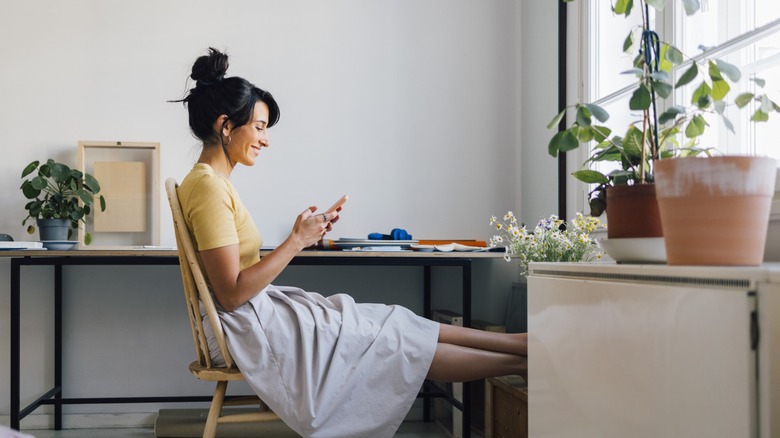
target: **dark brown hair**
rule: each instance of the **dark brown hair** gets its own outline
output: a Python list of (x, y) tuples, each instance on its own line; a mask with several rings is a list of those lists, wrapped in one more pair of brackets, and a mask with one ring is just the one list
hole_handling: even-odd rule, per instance
[(203, 141), (204, 145), (216, 143), (218, 139), (224, 150), (224, 140), (220, 132), (218, 137), (212, 126), (219, 116), (224, 114), (237, 127), (249, 123), (256, 103), (259, 99), (269, 107), (269, 118), (267, 127), (271, 127), (277, 123), (280, 117), (280, 113), (278, 105), (270, 93), (257, 87), (245, 79), (238, 77), (225, 77), (228, 67), (228, 55), (210, 47), (207, 55), (200, 56), (193, 65), (190, 77), (196, 81), (196, 86), (190, 90), (184, 99), (171, 102), (183, 102), (188, 110), (190, 128), (194, 136)]

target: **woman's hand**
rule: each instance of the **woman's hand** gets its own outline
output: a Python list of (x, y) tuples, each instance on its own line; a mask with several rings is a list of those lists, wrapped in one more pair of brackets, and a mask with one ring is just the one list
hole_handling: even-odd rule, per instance
[(338, 211), (333, 213), (325, 214), (313, 214), (317, 210), (317, 206), (311, 206), (298, 215), (290, 236), (291, 239), (298, 243), (301, 249), (314, 245), (321, 240), (326, 233), (332, 230), (332, 224), (338, 220)]

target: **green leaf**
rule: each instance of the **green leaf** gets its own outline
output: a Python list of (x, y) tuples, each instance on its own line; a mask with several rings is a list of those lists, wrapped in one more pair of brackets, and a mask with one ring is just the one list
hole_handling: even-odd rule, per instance
[(727, 95), (731, 88), (729, 84), (725, 80), (717, 80), (713, 81), (712, 90), (712, 97), (715, 101), (719, 101), (723, 99)]
[(609, 119), (609, 115), (607, 111), (606, 111), (601, 107), (595, 104), (586, 104), (583, 106), (587, 107), (591, 114), (600, 122), (605, 122)]
[(699, 87), (695, 90), (693, 94), (691, 103), (702, 109), (704, 109), (708, 107), (711, 101), (711, 97), (712, 91), (710, 87), (706, 82), (702, 82)]
[(672, 93), (673, 87), (669, 84), (665, 82), (659, 81), (652, 81), (653, 88), (659, 96), (665, 99)]
[(628, 129), (623, 140), (623, 149), (626, 155), (633, 160), (641, 159), (641, 155), (643, 147), (643, 132), (634, 126), (632, 124)]
[(627, 75), (629, 74), (634, 75), (638, 77), (642, 77), (645, 71), (640, 68), (631, 68), (633, 69), (626, 70), (621, 72), (620, 74)]
[(650, 91), (645, 84), (641, 84), (633, 93), (629, 103), (629, 108), (632, 110), (645, 110), (649, 108), (651, 103)]
[(649, 77), (654, 80), (657, 81), (668, 83), (670, 83), (670, 76), (668, 72), (662, 71), (658, 71), (650, 74)]
[(722, 100), (718, 101), (714, 101), (713, 106), (715, 110), (718, 114), (723, 115), (726, 109), (726, 102)]
[(763, 94), (760, 99), (761, 103), (761, 111), (768, 114), (768, 113), (772, 112), (773, 108), (773, 103), (766, 94)]
[(591, 115), (589, 110), (584, 106), (578, 104), (576, 112), (576, 123), (580, 126), (591, 126)]
[(618, 0), (613, 7), (613, 11), (618, 15), (622, 15), (629, 16), (632, 8), (633, 8), (633, 0)]
[(659, 64), (659, 70), (662, 71), (669, 72), (672, 70), (674, 63), (668, 57), (674, 55), (670, 52), (670, 48), (675, 49), (667, 43), (662, 43), (660, 48), (661, 52), (659, 56), (660, 63)]
[(592, 156), (587, 162), (599, 162), (608, 161), (617, 162), (621, 161), (622, 154), (616, 146), (612, 145), (608, 148), (600, 151)]
[(34, 189), (41, 191), (47, 188), (48, 186), (48, 182), (46, 178), (40, 176), (36, 176), (31, 180), (31, 184)]
[(578, 142), (583, 143), (588, 143), (594, 139), (594, 132), (591, 126), (580, 126), (577, 132), (577, 138)]
[(559, 152), (561, 142), (565, 131), (559, 131), (552, 137), (548, 144), (548, 153), (553, 157), (557, 157)]
[(689, 83), (694, 79), (695, 79), (698, 74), (698, 65), (694, 62), (680, 77), (675, 85), (675, 89), (685, 85)]
[(583, 169), (585, 170), (579, 170), (572, 173), (574, 177), (583, 182), (590, 184), (605, 184), (609, 182), (609, 180), (603, 173), (593, 170)]
[(689, 16), (694, 14), (699, 10), (700, 4), (699, 0), (683, 0), (684, 9), (685, 9), (687, 15)]
[(718, 67), (713, 61), (709, 61), (708, 64), (708, 73), (710, 77), (713, 82), (720, 80), (723, 80), (723, 78), (720, 71)]
[(699, 114), (696, 114), (691, 120), (686, 127), (685, 134), (687, 138), (694, 138), (699, 136), (703, 134), (707, 124), (703, 117)]
[(727, 129), (733, 133), (735, 133), (735, 129), (732, 122), (723, 114), (721, 114), (721, 117), (723, 122)]
[(88, 190), (89, 190), (93, 193), (99, 193), (100, 191), (100, 186), (98, 182), (91, 174), (87, 173), (85, 174), (84, 175), (84, 184)]
[(71, 170), (68, 166), (60, 163), (52, 163), (49, 167), (50, 174), (54, 181), (60, 184), (64, 183), (70, 178)]
[(563, 136), (559, 145), (559, 150), (562, 152), (567, 152), (571, 150), (576, 149), (579, 145), (576, 135), (573, 128), (565, 131)]
[(753, 93), (746, 92), (737, 96), (735, 100), (735, 105), (736, 103), (737, 107), (741, 109), (750, 103), (754, 97)]
[(659, 124), (663, 125), (664, 124), (675, 119), (679, 114), (685, 114), (685, 108), (679, 105), (675, 105), (667, 109), (659, 118)]
[(93, 241), (92, 234), (88, 232), (85, 232), (84, 239), (85, 246), (86, 245), (90, 245), (92, 242)]
[(23, 178), (30, 174), (31, 173), (38, 167), (39, 163), (40, 162), (36, 160), (26, 166), (23, 171), (21, 177)]
[(36, 188), (31, 181), (26, 181), (22, 184), (21, 188), (24, 195), (27, 199), (33, 199), (37, 198), (40, 194), (41, 190)]
[(99, 196), (101, 211), (105, 211), (106, 207), (106, 201), (103, 195), (101, 195)]
[(741, 73), (738, 67), (734, 65), (724, 61), (717, 59), (715, 62), (721, 73), (725, 74), (731, 82), (738, 82), (741, 78)]
[(602, 142), (611, 134), (611, 130), (607, 127), (594, 125), (592, 128), (594, 132), (594, 139), (598, 142)]
[(757, 109), (751, 118), (750, 121), (763, 122), (768, 121), (769, 117), (769, 115), (761, 110), (762, 109)]
[(76, 191), (76, 195), (81, 199), (84, 204), (88, 205), (92, 203), (92, 196), (88, 191), (81, 189)]
[(575, 134), (577, 127), (573, 127), (564, 131), (560, 131), (553, 136), (548, 145), (548, 152), (552, 157), (557, 157), (559, 152), (566, 152), (575, 148), (578, 147), (579, 143)]
[(562, 120), (566, 113), (566, 109), (564, 109), (555, 116), (550, 122), (547, 126), (547, 129), (552, 129), (556, 127), (560, 122)]
[(633, 48), (634, 44), (634, 34), (633, 29), (627, 36), (624, 41), (623, 46), (623, 52), (626, 53), (632, 53)]
[(664, 58), (665, 59), (669, 60), (672, 64), (676, 65), (680, 65), (684, 62), (684, 58), (682, 52), (674, 46), (666, 44), (667, 49)]
[(763, 88), (765, 85), (765, 81), (766, 80), (754, 77), (749, 80), (751, 80), (756, 83), (759, 87)]

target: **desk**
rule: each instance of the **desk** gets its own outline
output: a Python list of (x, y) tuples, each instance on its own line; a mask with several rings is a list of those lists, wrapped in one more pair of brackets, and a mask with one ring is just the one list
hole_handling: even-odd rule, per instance
[[(43, 405), (54, 405), (56, 430), (62, 429), (62, 404), (151, 403), (209, 401), (212, 397), (161, 397), (65, 398), (62, 392), (62, 272), (63, 266), (82, 265), (113, 265), (130, 266), (153, 265), (178, 265), (178, 256), (175, 250), (143, 250), (88, 249), (64, 251), (29, 250), (1, 251), (0, 257), (11, 257), (10, 295), (10, 306), (11, 322), (10, 335), (11, 354), (10, 427), (19, 429), (21, 419)], [(52, 266), (54, 270), (54, 387), (27, 407), (20, 407), (20, 329), (21, 295), (20, 290), (22, 266)], [(431, 317), (431, 266), (453, 266), (462, 268), (462, 312), (465, 326), (470, 326), (472, 297), (472, 261), (476, 259), (494, 259), (503, 257), (503, 253), (475, 252), (361, 252), (339, 251), (303, 251), (291, 261), (290, 265), (394, 266), (423, 266), (423, 307), (425, 317)], [(471, 384), (466, 383), (463, 389), (463, 403), (447, 397), (463, 414), (463, 425), (464, 437), (469, 437)], [(425, 407), (425, 419), (429, 419), (428, 399), (434, 395), (424, 391)], [(261, 257), (269, 252), (261, 251)]]

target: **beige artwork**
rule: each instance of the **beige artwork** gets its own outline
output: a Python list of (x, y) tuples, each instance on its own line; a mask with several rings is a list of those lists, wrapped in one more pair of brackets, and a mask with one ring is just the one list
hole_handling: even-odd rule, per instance
[(101, 212), (99, 208), (95, 209), (94, 232), (146, 232), (147, 209), (146, 204), (146, 173), (145, 162), (135, 162), (95, 161), (93, 174), (100, 184), (101, 188), (100, 194), (105, 197), (107, 206), (105, 211)]

